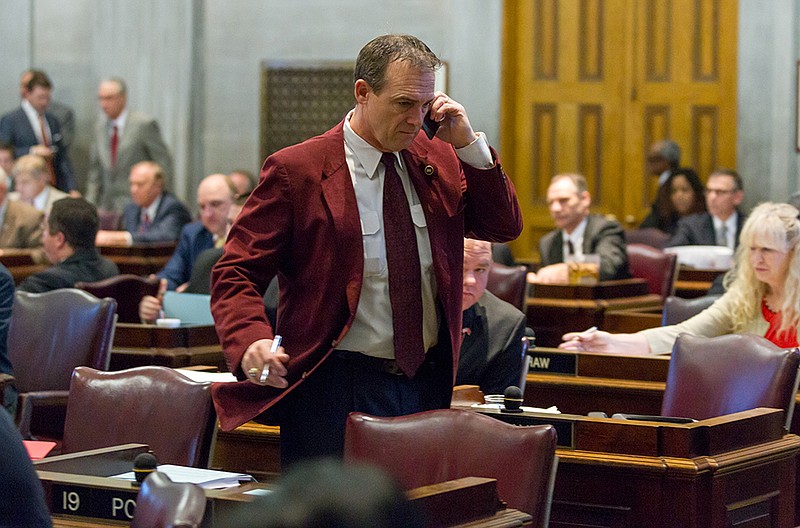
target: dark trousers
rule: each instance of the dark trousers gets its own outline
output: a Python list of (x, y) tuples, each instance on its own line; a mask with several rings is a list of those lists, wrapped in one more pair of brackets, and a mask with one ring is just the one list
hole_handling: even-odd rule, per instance
[(347, 414), (358, 411), (378, 416), (399, 416), (427, 410), (449, 407), (452, 393), (452, 358), (448, 339), (440, 339), (440, 343), (427, 352), (425, 362), (413, 378), (389, 372), (380, 361), (355, 352), (335, 351), (299, 386), (287, 396), (281, 414), (281, 459), (282, 471), (301, 459), (324, 456), (343, 457), (344, 433)]

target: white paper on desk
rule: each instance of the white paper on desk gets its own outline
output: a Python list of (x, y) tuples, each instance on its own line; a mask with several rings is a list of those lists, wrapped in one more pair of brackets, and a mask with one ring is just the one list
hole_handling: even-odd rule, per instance
[(174, 369), (178, 372), (195, 382), (214, 382), (218, 383), (223, 382), (236, 382), (237, 380), (233, 374), (229, 372), (214, 372), (200, 371), (188, 369)]
[[(247, 474), (213, 470), (165, 464), (157, 466), (157, 471), (166, 474), (172, 482), (189, 483), (196, 484), (206, 489), (216, 489), (236, 486), (243, 482), (248, 482), (256, 480), (253, 477)], [(135, 481), (135, 477), (133, 471), (109, 477), (124, 480)]]
[[(552, 406), (548, 408), (537, 408), (525, 406), (519, 406), (520, 410), (527, 412), (543, 413), (552, 414), (561, 414), (556, 406)], [(472, 408), (483, 409), (491, 409), (500, 410), (504, 409), (504, 404), (500, 403), (487, 403), (481, 404), (479, 403), (475, 403), (471, 405)]]

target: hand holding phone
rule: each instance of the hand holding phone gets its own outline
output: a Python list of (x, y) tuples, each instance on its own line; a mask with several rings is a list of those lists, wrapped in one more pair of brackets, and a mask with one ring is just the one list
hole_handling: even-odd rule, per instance
[(432, 119), (430, 109), (423, 119), (422, 127), (428, 138), (432, 140), (436, 134), (437, 130), (439, 129), (440, 123), (439, 123)]

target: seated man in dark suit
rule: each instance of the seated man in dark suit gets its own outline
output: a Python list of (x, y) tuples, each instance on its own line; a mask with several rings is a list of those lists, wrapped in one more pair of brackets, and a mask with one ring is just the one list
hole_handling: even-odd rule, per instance
[(738, 238), (747, 215), (737, 209), (743, 200), (743, 183), (741, 177), (734, 169), (716, 169), (709, 177), (706, 186), (706, 198), (707, 212), (699, 213), (681, 218), (678, 222), (676, 232), (666, 246), (670, 247), (688, 245), (716, 245), (725, 246), (735, 250), (738, 245)]
[(45, 500), (43, 489), (36, 472), (12, 418), (4, 411), (0, 411), (0, 445), (4, 446), (0, 452), (0, 508), (0, 527), (23, 526), (30, 528), (48, 528), (52, 526), (50, 515)]
[(463, 336), (456, 379), (456, 384), (466, 384), (479, 385), (484, 394), (502, 394), (508, 386), (519, 384), (522, 363), (521, 340), (525, 332), (526, 316), (508, 303), (496, 297), (485, 289), (492, 260), (492, 248), (489, 242), (470, 239), (464, 239), (464, 265), (462, 297), (463, 321)]
[[(229, 176), (222, 174), (213, 174), (203, 179), (198, 188), (198, 206), (201, 212), (201, 220), (186, 224), (182, 230), (176, 249), (168, 263), (156, 276), (166, 281), (166, 289), (182, 292), (186, 290), (198, 256), (206, 250), (214, 248), (221, 248), (224, 244), (229, 226), (232, 221), (230, 213), (237, 196), (235, 187)], [(140, 316), (143, 321), (151, 321), (156, 319), (161, 308), (160, 298), (152, 296), (145, 296), (140, 303)]]
[(119, 274), (118, 266), (108, 259), (101, 256), (95, 246), (95, 239), (99, 224), (97, 209), (84, 199), (67, 197), (54, 203), (50, 212), (47, 216), (43, 234), (43, 245), (45, 253), (53, 266), (41, 272), (29, 276), (18, 286), (20, 291), (39, 293), (61, 288), (71, 288), (79, 281), (92, 282), (112, 277)]
[(132, 168), (129, 178), (132, 203), (127, 204), (124, 209), (122, 219), (122, 231), (98, 231), (97, 245), (130, 245), (134, 243), (173, 242), (177, 240), (184, 225), (191, 221), (191, 216), (185, 205), (172, 194), (165, 190), (164, 173), (162, 169), (157, 163), (150, 161), (136, 163)]
[(539, 242), (542, 268), (535, 274), (535, 281), (543, 283), (568, 283), (568, 269), (565, 262), (573, 256), (577, 259), (588, 254), (596, 254), (600, 256), (599, 280), (603, 281), (630, 278), (630, 273), (623, 229), (618, 223), (597, 214), (590, 214), (591, 198), (585, 177), (578, 174), (561, 174), (553, 177), (547, 192), (547, 200), (550, 213), (558, 229), (545, 234)]

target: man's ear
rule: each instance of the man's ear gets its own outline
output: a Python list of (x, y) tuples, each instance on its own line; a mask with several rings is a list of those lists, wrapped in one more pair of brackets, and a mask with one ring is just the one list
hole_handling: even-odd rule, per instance
[(364, 79), (360, 79), (355, 82), (354, 89), (354, 93), (357, 104), (365, 104), (368, 96), (372, 91), (370, 86)]
[(58, 248), (62, 248), (63, 247), (67, 244), (65, 236), (63, 232), (58, 231), (54, 234), (49, 236), (54, 239)]

